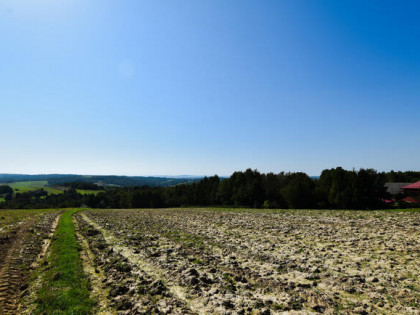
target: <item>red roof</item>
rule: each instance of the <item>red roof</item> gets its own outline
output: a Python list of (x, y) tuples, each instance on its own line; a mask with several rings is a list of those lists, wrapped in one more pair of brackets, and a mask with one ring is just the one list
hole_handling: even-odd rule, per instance
[(413, 183), (406, 186), (402, 187), (402, 189), (420, 189), (420, 181)]
[(402, 201), (408, 203), (420, 203), (420, 201), (410, 196), (408, 197), (406, 197), (399, 201)]

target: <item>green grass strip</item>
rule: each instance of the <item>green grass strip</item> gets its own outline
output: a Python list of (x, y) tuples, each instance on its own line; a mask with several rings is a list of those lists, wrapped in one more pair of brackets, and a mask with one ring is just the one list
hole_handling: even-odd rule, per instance
[(89, 296), (89, 286), (87, 278), (83, 271), (82, 262), (79, 255), (81, 248), (77, 241), (75, 234), (75, 228), (72, 219), (72, 214), (79, 210), (71, 210), (64, 213), (60, 219), (51, 244), (51, 252), (48, 261), (48, 266), (43, 278), (43, 287), (38, 291), (37, 298), (37, 305), (36, 314), (91, 314), (94, 303)]

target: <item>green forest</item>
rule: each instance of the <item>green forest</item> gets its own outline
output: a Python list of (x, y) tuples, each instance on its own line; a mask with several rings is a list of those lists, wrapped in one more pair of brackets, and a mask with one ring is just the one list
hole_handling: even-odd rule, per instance
[[(348, 170), (339, 167), (323, 171), (318, 179), (301, 172), (289, 173), (261, 173), (256, 170), (249, 169), (243, 172), (235, 172), (228, 178), (221, 178), (217, 176), (205, 177), (199, 181), (174, 185), (169, 187), (134, 186), (130, 187), (116, 187), (106, 188), (82, 181), (62, 184), (66, 189), (60, 194), (49, 193), (44, 189), (22, 192), (15, 192), (7, 185), (0, 186), (0, 195), (3, 199), (0, 207), (9, 209), (40, 208), (84, 207), (99, 208), (153, 208), (189, 206), (225, 206), (262, 208), (321, 209), (380, 209), (388, 207), (385, 201), (391, 197), (384, 186), (385, 182), (401, 181), (410, 182), (420, 179), (420, 172), (397, 172), (381, 173), (371, 169)], [(95, 193), (81, 193), (79, 189), (88, 189)]]

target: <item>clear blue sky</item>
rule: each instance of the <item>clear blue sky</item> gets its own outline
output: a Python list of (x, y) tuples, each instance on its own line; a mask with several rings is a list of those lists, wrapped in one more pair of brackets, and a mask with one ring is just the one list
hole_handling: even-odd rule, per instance
[(0, 128), (1, 134), (0, 173), (55, 173), (157, 175), (164, 174), (227, 175), (250, 167), (262, 171), (304, 171), (313, 176), (330, 167), (420, 170), (420, 1), (290, 1), (202, 0), (146, 1), (18, 0), (0, 0)]

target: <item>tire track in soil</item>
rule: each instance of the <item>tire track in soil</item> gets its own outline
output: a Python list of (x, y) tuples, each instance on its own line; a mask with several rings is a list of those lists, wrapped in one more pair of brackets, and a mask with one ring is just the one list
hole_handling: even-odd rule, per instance
[(57, 215), (51, 227), (50, 232), (48, 235), (48, 238), (43, 241), (43, 243), (41, 251), (38, 256), (36, 260), (32, 265), (34, 269), (38, 267), (43, 259), (44, 261), (45, 259), (48, 251), (51, 244), (52, 238), (56, 229), (58, 225), (59, 220), (61, 217), (61, 215)]
[[(58, 214), (52, 223), (50, 231), (47, 238), (43, 240), (43, 244), (41, 250), (36, 259), (31, 265), (34, 270), (40, 267), (42, 263), (48, 258), (49, 254), (49, 249), (51, 245), (52, 240), (59, 221), (61, 217), (61, 214)], [(35, 306), (36, 294), (38, 288), (41, 287), (41, 274), (39, 274), (33, 282), (29, 284), (29, 295), (23, 299), (22, 303), (18, 309), (20, 313), (25, 314), (31, 314), (33, 311)], [(26, 308), (22, 309), (21, 305), (26, 306)]]
[(167, 279), (163, 276), (164, 272), (152, 264), (144, 260), (130, 248), (121, 244), (121, 242), (110, 232), (89, 218), (83, 213), (81, 216), (83, 220), (97, 230), (101, 232), (107, 243), (111, 245), (114, 250), (127, 259), (132, 264), (137, 266), (148, 274), (153, 276), (158, 279), (166, 281), (166, 287), (173, 297), (181, 301), (193, 312), (199, 314), (209, 314), (210, 310), (206, 307), (206, 303), (205, 299), (197, 298), (191, 298), (186, 288), (178, 285), (169, 284)]
[(21, 287), (23, 284), (23, 273), (21, 267), (22, 261), (20, 254), (25, 239), (29, 233), (28, 231), (36, 219), (32, 218), (20, 226), (12, 240), (0, 267), (0, 314), (16, 314), (19, 307), (20, 296), (19, 295)]
[(94, 255), (90, 249), (88, 241), (80, 232), (79, 224), (77, 220), (73, 215), (73, 223), (75, 227), (76, 232), (76, 236), (83, 250), (80, 253), (80, 257), (82, 260), (84, 273), (88, 276), (92, 288), (91, 295), (92, 299), (98, 302), (98, 308), (95, 314), (117, 314), (117, 312), (110, 307), (110, 302), (108, 298), (109, 290), (103, 284), (106, 277), (103, 270), (98, 266), (94, 265)]

